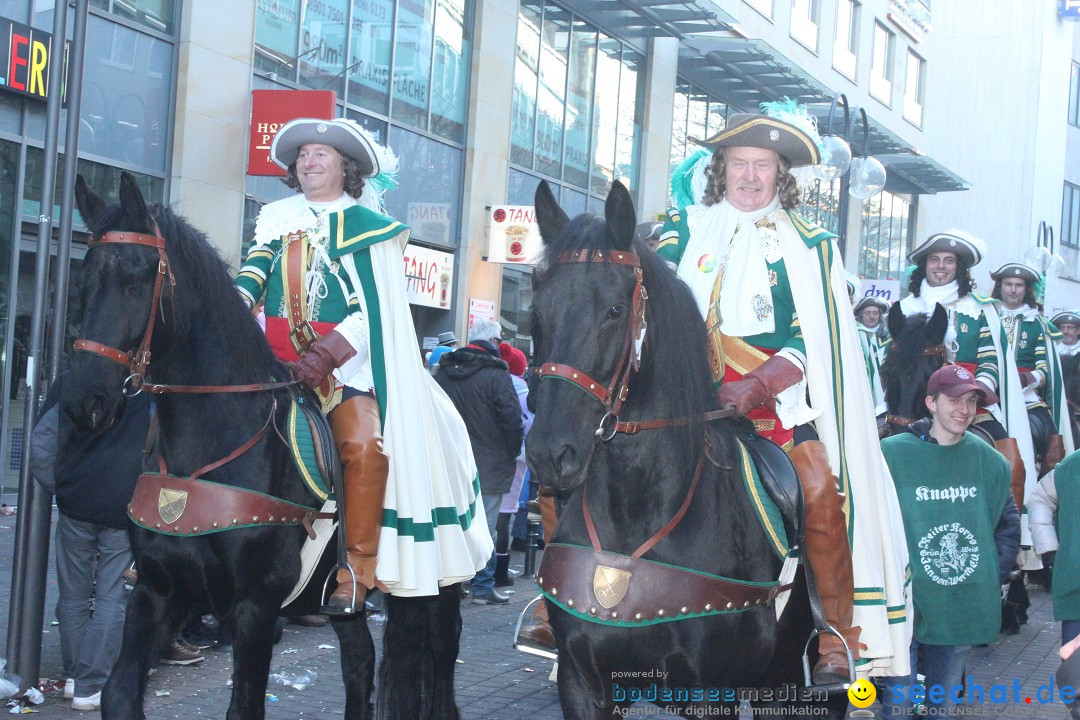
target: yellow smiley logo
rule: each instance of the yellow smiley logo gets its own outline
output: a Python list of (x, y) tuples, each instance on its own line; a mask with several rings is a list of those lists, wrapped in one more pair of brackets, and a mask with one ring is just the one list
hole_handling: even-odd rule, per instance
[(847, 693), (850, 703), (857, 708), (867, 708), (876, 700), (876, 689), (874, 685), (866, 679), (860, 678), (850, 686)]

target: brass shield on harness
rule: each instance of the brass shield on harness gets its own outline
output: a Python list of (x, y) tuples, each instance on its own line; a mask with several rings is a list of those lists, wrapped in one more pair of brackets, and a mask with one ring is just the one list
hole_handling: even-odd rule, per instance
[(183, 514), (186, 508), (186, 504), (188, 499), (188, 492), (163, 488), (159, 490), (158, 507), (158, 512), (161, 518), (167, 523), (175, 523)]
[(606, 609), (610, 609), (619, 603), (626, 594), (632, 573), (628, 571), (602, 565), (597, 565), (594, 570), (593, 583), (593, 591), (599, 603)]

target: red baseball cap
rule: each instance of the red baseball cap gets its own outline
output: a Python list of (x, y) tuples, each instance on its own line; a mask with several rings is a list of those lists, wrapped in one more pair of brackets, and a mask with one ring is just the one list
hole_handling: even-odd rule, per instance
[(943, 393), (951, 397), (958, 397), (970, 391), (976, 391), (983, 405), (988, 406), (998, 403), (998, 397), (981, 383), (977, 382), (972, 374), (965, 368), (959, 365), (946, 365), (933, 373), (929, 379), (927, 387), (927, 395), (932, 396), (938, 393)]

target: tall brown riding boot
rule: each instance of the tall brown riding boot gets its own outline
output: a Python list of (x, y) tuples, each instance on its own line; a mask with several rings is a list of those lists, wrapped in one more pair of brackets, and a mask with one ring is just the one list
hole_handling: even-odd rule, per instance
[(1050, 472), (1065, 457), (1066, 453), (1063, 440), (1063, 436), (1059, 434), (1053, 434), (1050, 437), (1047, 449), (1045, 453), (1044, 464), (1041, 471), (1040, 477), (1044, 476)]
[(1016, 439), (1011, 437), (994, 441), (995, 447), (1005, 458), (1009, 463), (1011, 471), (1011, 490), (1018, 509), (1022, 514), (1024, 505), (1026, 476), (1024, 463), (1021, 457)]
[(355, 588), (348, 570), (341, 568), (337, 574), (338, 586), (322, 611), (332, 614), (351, 614), (357, 605), (362, 608), (367, 589), (374, 587), (378, 544), (389, 465), (388, 456), (383, 452), (379, 408), (375, 399), (369, 396), (357, 396), (342, 402), (330, 415), (331, 430), (341, 459), (345, 498), (337, 498), (341, 511), (339, 516), (345, 524), (348, 563), (357, 580)]
[[(788, 454), (796, 469), (803, 490), (805, 511), (803, 546), (804, 556), (813, 573), (826, 624), (840, 632), (846, 641), (854, 659), (858, 659), (860, 647), (858, 640), (861, 627), (852, 627), (853, 617), (854, 585), (852, 561), (842, 497), (838, 490), (837, 479), (832, 473), (825, 445), (819, 441), (808, 441), (796, 445)], [(817, 685), (852, 681), (843, 644), (837, 636), (827, 633), (819, 636), (819, 659), (813, 670), (813, 683)]]
[[(535, 606), (530, 624), (522, 627), (516, 640), (519, 645), (532, 645), (548, 650), (555, 650), (556, 646), (547, 611), (545, 599), (541, 599)], [(541, 484), (538, 499), (542, 521), (543, 533), (545, 544), (550, 541), (557, 519), (554, 498), (551, 489)]]

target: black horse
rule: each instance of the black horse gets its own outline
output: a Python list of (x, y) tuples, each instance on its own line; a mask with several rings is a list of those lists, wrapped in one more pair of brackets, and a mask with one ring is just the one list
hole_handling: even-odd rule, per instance
[[(122, 174), (118, 204), (108, 206), (79, 180), (75, 197), (94, 237), (82, 270), (82, 342), (88, 341), (132, 355), (150, 329), (152, 381), (159, 384), (231, 386), (289, 380), (288, 369), (274, 358), (259, 327), (238, 295), (226, 266), (201, 233), (161, 205), (147, 206), (133, 178)], [(129, 599), (121, 653), (101, 696), (103, 718), (143, 718), (143, 696), (150, 665), (191, 612), (214, 612), (233, 633), (233, 687), (228, 719), (262, 719), (271, 658), (274, 624), (279, 612), (294, 614), (317, 612), (324, 571), (294, 603), (284, 610), (280, 607), (300, 575), (300, 551), (306, 532), (298, 525), (257, 525), (185, 538), (134, 528), (132, 541), (139, 579)], [(171, 475), (185, 476), (227, 456), (267, 429), (250, 449), (203, 476), (214, 483), (257, 491), (301, 506), (314, 504), (277, 429), (284, 428), (293, 388), (244, 393), (164, 394), (157, 399), (158, 450)], [(379, 715), (394, 718), (458, 718), (453, 695), (453, 670), (460, 630), (460, 608), (455, 587), (433, 598), (388, 598), (384, 658), (379, 671)], [(65, 383), (62, 408), (86, 432), (106, 429), (123, 411), (129, 368), (92, 351), (74, 353), (70, 382)], [(362, 616), (332, 622), (340, 642), (346, 695), (345, 718), (369, 719), (376, 657), (371, 634)], [(164, 237), (165, 262), (154, 248), (132, 242)], [(155, 277), (164, 279), (159, 301), (154, 301)]]
[(905, 316), (898, 301), (889, 310), (887, 322), (891, 341), (880, 372), (887, 408), (887, 426), (893, 434), (911, 429), (914, 424), (930, 415), (925, 402), (927, 384), (931, 375), (946, 363), (944, 340), (948, 325), (948, 313), (938, 304), (931, 316), (921, 313)]
[[(555, 586), (545, 573), (555, 569), (557, 547), (601, 548), (615, 565), (651, 542), (644, 559), (732, 579), (767, 584), (778, 580), (782, 564), (745, 490), (734, 424), (727, 419), (705, 425), (700, 416), (716, 408), (707, 359), (705, 326), (688, 289), (653, 252), (634, 240), (635, 213), (629, 192), (616, 182), (606, 200), (605, 219), (584, 215), (569, 220), (543, 182), (535, 198), (537, 222), (546, 247), (542, 266), (535, 275), (531, 326), (540, 374), (529, 394), (537, 416), (527, 441), (527, 458), (535, 474), (556, 489), (561, 506), (559, 519), (537, 581), (548, 594), (552, 625), (559, 650), (558, 683), (563, 715), (572, 720), (609, 718), (637, 699), (653, 700), (680, 713), (709, 712), (733, 697), (724, 688), (767, 688), (804, 683), (799, 660), (812, 627), (805, 588), (800, 577), (779, 623), (771, 602), (747, 602), (749, 609), (716, 613), (705, 597), (687, 597), (682, 579), (669, 583), (651, 565), (634, 578), (591, 565), (564, 576), (571, 584)], [(616, 618), (600, 598), (620, 595), (647, 594), (657, 602), (639, 617)], [(629, 379), (622, 407), (603, 402), (596, 387), (625, 374)], [(685, 424), (645, 429), (631, 436), (624, 422), (683, 417)], [(635, 362), (642, 319), (647, 323), (638, 368)], [(656, 542), (658, 531), (681, 516), (676, 525)]]
[(1061, 372), (1064, 385), (1064, 394), (1067, 402), (1074, 441), (1074, 447), (1080, 447), (1080, 427), (1077, 422), (1077, 416), (1080, 411), (1080, 355), (1065, 355), (1060, 357)]

